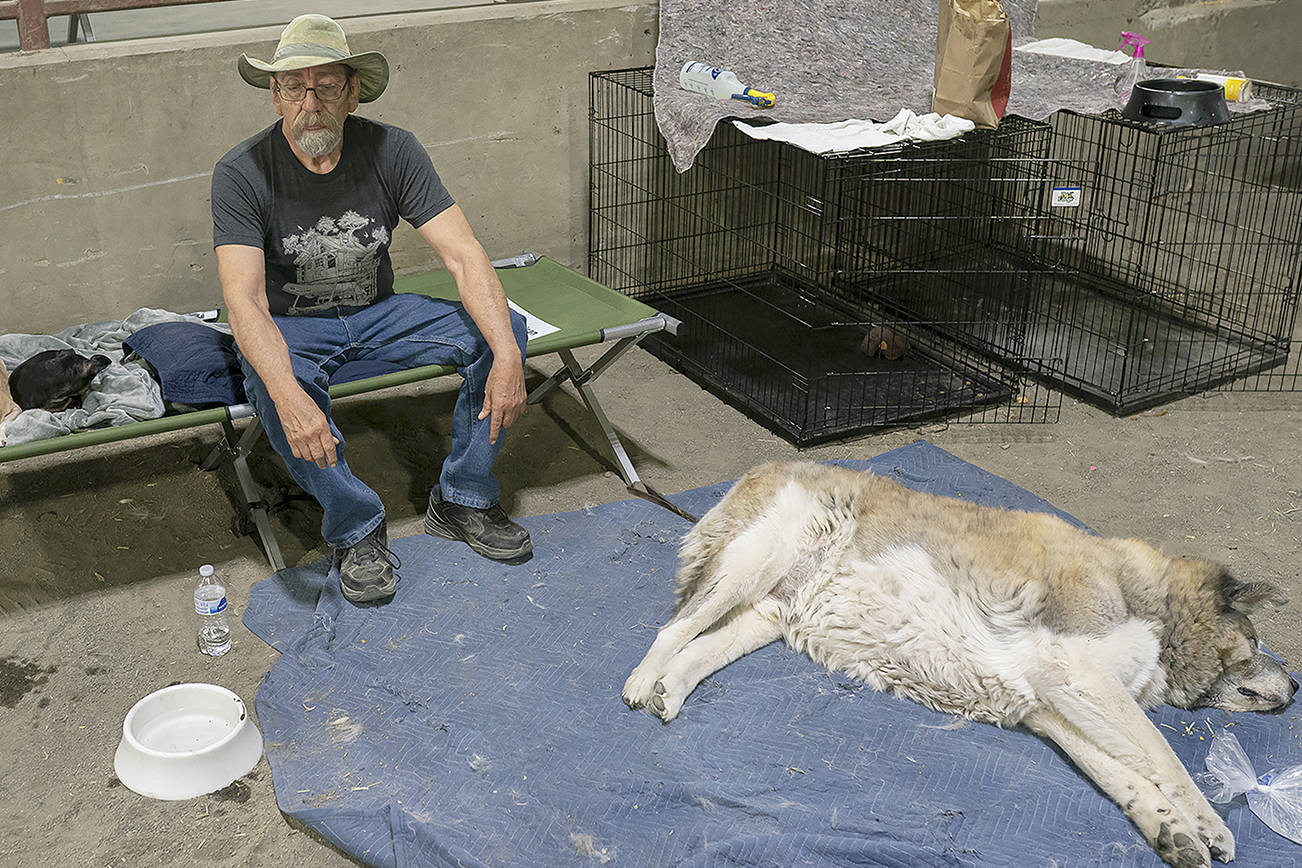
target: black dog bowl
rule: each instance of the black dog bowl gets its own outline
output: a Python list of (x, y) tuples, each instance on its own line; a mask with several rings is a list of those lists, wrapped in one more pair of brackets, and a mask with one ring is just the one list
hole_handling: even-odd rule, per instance
[(1219, 123), (1227, 119), (1229, 114), (1222, 86), (1214, 82), (1190, 79), (1153, 79), (1135, 84), (1128, 102), (1121, 112), (1123, 116), (1133, 120), (1146, 121), (1178, 126), (1201, 126)]

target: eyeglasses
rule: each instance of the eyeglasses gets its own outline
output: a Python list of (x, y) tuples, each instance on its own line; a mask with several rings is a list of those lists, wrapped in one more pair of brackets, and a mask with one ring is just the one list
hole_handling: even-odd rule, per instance
[(299, 82), (276, 83), (277, 94), (286, 101), (297, 103), (305, 100), (308, 91), (313, 91), (319, 101), (328, 103), (339, 100), (347, 89), (348, 81), (338, 82), (322, 82), (314, 87), (308, 87)]

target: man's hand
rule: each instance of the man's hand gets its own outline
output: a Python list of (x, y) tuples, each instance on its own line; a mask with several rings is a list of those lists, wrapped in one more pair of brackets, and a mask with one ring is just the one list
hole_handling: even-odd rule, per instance
[(489, 442), (495, 444), (501, 430), (511, 426), (525, 410), (527, 396), (524, 383), (523, 368), (515, 356), (505, 359), (495, 358), (486, 382), (484, 403), (478, 416), (481, 420), (491, 415)]
[(332, 467), (337, 464), (336, 448), (338, 441), (333, 437), (327, 418), (314, 401), (300, 388), (296, 386), (285, 394), (274, 398), (276, 410), (294, 458), (312, 461), (320, 468)]
[(420, 226), (417, 231), (431, 244), (455, 279), (460, 299), (495, 356), (485, 387), (485, 399), (478, 416), (479, 421), (491, 416), (489, 442), (495, 444), (501, 431), (514, 423), (524, 410), (526, 397), (522, 364), (511, 326), (508, 302), (496, 273), (458, 206), (452, 205)]

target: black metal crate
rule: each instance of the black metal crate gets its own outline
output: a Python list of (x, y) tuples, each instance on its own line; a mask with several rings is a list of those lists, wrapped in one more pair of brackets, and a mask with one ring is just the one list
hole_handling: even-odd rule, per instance
[[(656, 296), (657, 308), (684, 321), (676, 339), (652, 336), (647, 345), (656, 354), (704, 386), (801, 447), (874, 428), (998, 408), (1024, 397), (1019, 377), (1007, 367), (980, 356), (947, 338), (933, 324), (890, 319), (884, 312), (851, 311), (831, 295), (791, 275), (775, 271), (768, 274), (711, 283)], [(900, 358), (887, 358), (869, 343), (869, 332), (879, 336), (885, 328), (891, 345), (907, 348)]]
[(838, 269), (834, 292), (852, 305), (875, 304), (898, 316), (928, 320), (966, 346), (1037, 372), (1061, 364), (1067, 324), (1074, 318), (1072, 305), (1048, 298), (1043, 276), (1059, 274), (1059, 269), (1046, 266), (1042, 249), (1050, 218), (1041, 205), (1046, 184), (1050, 127), (1011, 116), (995, 131), (976, 131), (959, 142), (940, 142), (896, 152), (875, 153), (850, 167), (859, 177), (842, 185)]
[(1127, 120), (1114, 111), (1092, 117), (1061, 112), (1053, 117), (1053, 191), (1079, 188), (1077, 207), (1051, 207), (1052, 223), (1038, 254), (1052, 271), (1040, 273), (1044, 300), (1074, 307), (1063, 350), (1053, 353), (1062, 363), (1046, 372), (1051, 378), (1115, 413), (1132, 412), (1181, 395), (1227, 385), (1231, 388), (1296, 389), (1300, 384), (1295, 333), (1302, 212), (1302, 110), (1294, 89), (1258, 84), (1255, 91), (1273, 102), (1270, 110), (1236, 115), (1214, 127), (1180, 128)]
[[(897, 219), (879, 219), (877, 246), (919, 256), (935, 245), (909, 213), (910, 208), (944, 209), (935, 219), (949, 222), (946, 279), (963, 284), (986, 281), (993, 269), (991, 216), (1036, 202), (1029, 188), (1014, 195), (993, 180), (992, 141), (1012, 141), (1016, 132), (975, 134), (968, 140), (905, 146), (872, 152), (821, 158), (784, 143), (751, 139), (728, 123), (721, 124), (688, 173), (675, 173), (655, 125), (650, 68), (593, 73), (592, 80), (589, 276), (684, 320), (678, 338), (651, 336), (647, 348), (798, 445), (928, 418), (959, 415), (970, 421), (1044, 422), (1057, 420), (1061, 398), (1022, 377), (1028, 368), (1019, 343), (1027, 333), (1025, 301), (977, 317), (984, 329), (994, 317), (1004, 337), (998, 361), (968, 336), (975, 312), (949, 309), (942, 318), (863, 288), (891, 271), (862, 250), (867, 203), (895, 201)], [(1037, 129), (1023, 158), (1042, 186), (1048, 127), (1025, 122), (1025, 129)], [(1021, 266), (1006, 256), (997, 262), (1015, 285), (1008, 295), (1032, 290)], [(906, 350), (900, 358), (886, 358), (869, 338), (882, 330)], [(904, 270), (902, 252), (892, 267)]]

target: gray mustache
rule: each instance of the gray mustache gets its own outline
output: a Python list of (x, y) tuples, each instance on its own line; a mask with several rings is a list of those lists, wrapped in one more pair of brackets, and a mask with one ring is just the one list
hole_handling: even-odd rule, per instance
[(306, 129), (310, 125), (320, 125), (333, 132), (337, 130), (340, 125), (334, 117), (324, 112), (302, 113), (294, 120), (294, 127), (296, 131), (300, 132)]

